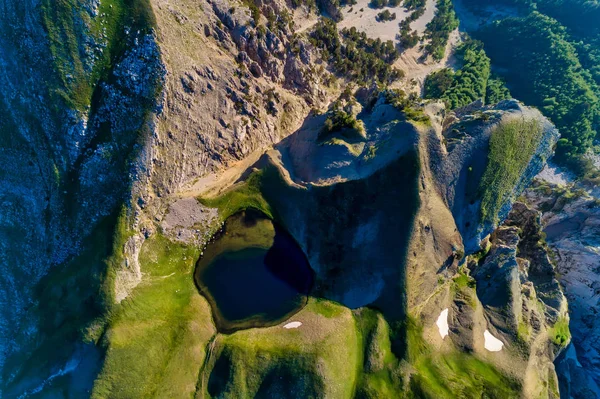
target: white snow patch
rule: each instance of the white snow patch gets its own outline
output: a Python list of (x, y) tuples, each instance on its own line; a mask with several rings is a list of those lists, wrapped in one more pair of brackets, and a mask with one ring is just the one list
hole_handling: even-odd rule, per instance
[(484, 335), (484, 346), (488, 351), (495, 352), (501, 351), (504, 345), (504, 343), (495, 337), (487, 330), (485, 330)]
[(437, 327), (438, 327), (441, 338), (443, 339), (449, 334), (448, 315), (448, 308), (442, 310), (436, 322)]
[(298, 321), (294, 321), (294, 322), (287, 323), (287, 324), (283, 326), (283, 328), (288, 329), (294, 329), (299, 327), (303, 324), (302, 323)]

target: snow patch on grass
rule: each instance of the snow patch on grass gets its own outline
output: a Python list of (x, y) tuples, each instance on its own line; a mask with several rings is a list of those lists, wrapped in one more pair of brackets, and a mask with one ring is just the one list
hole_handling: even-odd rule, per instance
[(484, 335), (484, 348), (491, 352), (497, 352), (503, 349), (504, 343), (495, 337), (487, 330), (485, 330)]
[(293, 321), (295, 322), (291, 322), (284, 325), (283, 328), (288, 329), (294, 329), (299, 327), (303, 324), (302, 323), (298, 321)]
[(447, 308), (443, 310), (442, 310), (436, 322), (437, 327), (438, 327), (441, 338), (443, 339), (447, 336), (449, 332), (448, 317), (448, 308)]

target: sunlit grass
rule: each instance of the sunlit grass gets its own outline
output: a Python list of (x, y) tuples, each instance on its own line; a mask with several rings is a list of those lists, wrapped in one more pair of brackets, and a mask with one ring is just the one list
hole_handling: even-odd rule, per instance
[(493, 129), (490, 141), (487, 165), (479, 186), (481, 198), (481, 215), (484, 222), (498, 223), (498, 214), (504, 204), (512, 193), (515, 186), (527, 167), (541, 138), (542, 128), (537, 120), (516, 119), (502, 122)]
[(110, 312), (107, 329), (101, 344), (106, 345), (106, 358), (101, 372), (95, 384), (92, 398), (118, 397), (190, 397), (195, 392), (198, 373), (204, 360), (206, 345), (215, 332), (208, 303), (199, 294), (193, 282), (192, 274), (195, 262), (199, 255), (199, 248), (176, 243), (158, 234), (145, 241), (140, 254), (140, 265), (145, 276), (143, 282), (123, 301)]

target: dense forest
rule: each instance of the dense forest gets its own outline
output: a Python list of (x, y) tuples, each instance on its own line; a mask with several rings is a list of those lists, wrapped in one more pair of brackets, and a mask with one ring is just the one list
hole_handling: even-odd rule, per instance
[(424, 97), (431, 99), (442, 99), (450, 110), (461, 107), (480, 99), (486, 103), (493, 104), (510, 97), (509, 91), (500, 80), (491, 76), (490, 60), (483, 49), (483, 43), (469, 39), (459, 46), (456, 51), (456, 56), (461, 66), (455, 73), (449, 68), (445, 68), (429, 75), (425, 82)]
[[(582, 155), (592, 148), (600, 127), (600, 2), (593, 0), (499, 0), (505, 5), (517, 7), (520, 16), (502, 19), (473, 33), (479, 39), (485, 43), (485, 50), (515, 96), (526, 103), (536, 106), (558, 126), (562, 136), (556, 150), (557, 160), (572, 167), (578, 173), (585, 174), (590, 168), (589, 162)], [(486, 4), (498, 4), (498, 0), (467, 0), (467, 4), (475, 10)]]

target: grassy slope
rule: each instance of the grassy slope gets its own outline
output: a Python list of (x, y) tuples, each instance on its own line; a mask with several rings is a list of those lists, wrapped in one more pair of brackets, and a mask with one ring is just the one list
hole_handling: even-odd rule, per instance
[(205, 346), (214, 333), (209, 305), (198, 293), (193, 283), (192, 276), (194, 265), (200, 249), (173, 243), (158, 233), (145, 242), (141, 250), (140, 263), (146, 280), (132, 292), (131, 296), (116, 306), (109, 316), (109, 323), (103, 341), (107, 348), (105, 363), (95, 384), (92, 396), (96, 398), (113, 397), (125, 398), (146, 397), (188, 397), (194, 393), (198, 372), (205, 358)]
[(520, 397), (520, 385), (515, 381), (505, 376), (494, 367), (472, 355), (455, 351), (440, 353), (434, 351), (423, 341), (422, 329), (414, 319), (408, 318), (407, 323), (408, 356), (416, 373), (411, 376), (410, 384), (411, 392), (410, 396), (421, 398), (493, 398), (504, 399)]
[(245, 182), (239, 184), (228, 190), (220, 196), (208, 198), (198, 198), (203, 205), (219, 209), (219, 215), (222, 221), (241, 210), (252, 208), (261, 211), (270, 218), (273, 218), (273, 211), (270, 204), (264, 198), (261, 192), (261, 188), (263, 172), (253, 172)]
[(542, 133), (542, 129), (538, 121), (532, 120), (516, 119), (502, 122), (495, 129), (491, 134), (487, 165), (479, 186), (482, 200), (481, 207), (482, 221), (496, 223), (497, 216), (502, 206), (511, 194), (513, 189), (525, 170), (538, 145)]
[(362, 361), (362, 369), (359, 378), (356, 394), (359, 398), (400, 397), (403, 390), (402, 377), (398, 371), (399, 362), (392, 353), (390, 337), (390, 328), (381, 313), (367, 308), (363, 308), (354, 311), (359, 329), (363, 349), (361, 353)]
[(280, 326), (268, 328), (243, 330), (230, 335), (218, 336), (211, 369), (207, 371), (200, 383), (201, 391), (211, 397), (240, 398), (271, 397), (279, 390), (302, 397), (318, 397), (349, 398), (353, 396), (360, 362), (359, 347), (359, 337), (355, 321), (350, 310), (328, 301), (311, 299), (306, 307), (291, 318), (302, 322), (302, 326), (296, 329), (284, 329)]

